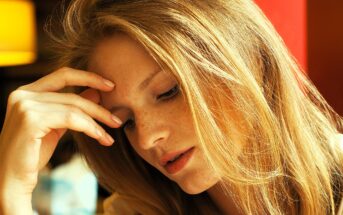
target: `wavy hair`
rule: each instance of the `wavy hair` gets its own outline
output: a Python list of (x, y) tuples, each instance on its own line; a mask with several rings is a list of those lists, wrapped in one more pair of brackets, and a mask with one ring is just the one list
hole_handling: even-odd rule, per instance
[[(98, 41), (118, 33), (124, 33), (139, 41), (159, 65), (165, 70), (170, 71), (179, 82), (181, 91), (190, 109), (200, 144), (208, 160), (208, 164), (220, 175), (224, 190), (234, 198), (234, 202), (244, 214), (291, 214), (312, 215), (335, 214), (342, 195), (343, 185), (343, 154), (339, 147), (337, 134), (342, 131), (343, 119), (328, 104), (288, 51), (284, 43), (271, 24), (255, 3), (250, 0), (142, 0), (130, 1), (72, 0), (61, 20), (62, 33), (50, 33), (54, 43), (54, 51), (58, 57), (58, 65), (82, 69), (87, 69), (89, 57)], [(190, 195), (181, 190), (176, 183), (170, 180), (138, 156), (120, 129), (109, 130), (116, 140), (116, 144), (108, 148), (95, 143), (95, 140), (83, 134), (75, 134), (79, 149), (97, 176), (100, 182), (108, 191), (117, 193), (135, 211), (141, 214), (219, 214), (215, 205), (206, 192), (194, 195)], [(243, 137), (244, 143), (239, 150), (234, 136)], [(239, 115), (242, 120), (237, 122), (232, 113)]]

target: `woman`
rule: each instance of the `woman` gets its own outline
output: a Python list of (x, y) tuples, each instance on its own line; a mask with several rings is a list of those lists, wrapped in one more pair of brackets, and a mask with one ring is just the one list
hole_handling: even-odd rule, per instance
[[(338, 134), (342, 127), (342, 118), (332, 110), (310, 81), (301, 71), (278, 35), (257, 6), (249, 0), (173, 1), (158, 0), (144, 1), (121, 1), (73, 0), (63, 21), (63, 35), (59, 37), (55, 36), (56, 52), (60, 53), (60, 69), (33, 83), (20, 87), (9, 96), (6, 118), (0, 138), (1, 176), (2, 209), (9, 214), (24, 214), (30, 212), (30, 200), (39, 169), (47, 163), (58, 141), (67, 129), (73, 130), (80, 150), (103, 186), (113, 193), (111, 200), (106, 202), (107, 213), (122, 214), (302, 214), (310, 215), (337, 214), (342, 197), (343, 175), (343, 142)], [(66, 86), (73, 86), (84, 91), (79, 94), (67, 94), (56, 92)], [(86, 91), (79, 86), (89, 87)]]

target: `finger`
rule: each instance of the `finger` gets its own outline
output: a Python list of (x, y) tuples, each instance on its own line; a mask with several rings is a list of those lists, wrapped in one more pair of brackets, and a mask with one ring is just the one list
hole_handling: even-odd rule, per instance
[[(99, 105), (95, 103), (76, 94), (70, 93), (62, 93), (48, 92), (34, 93), (30, 93), (35, 95), (30, 98), (40, 102), (58, 103), (67, 105), (71, 105), (80, 108), (84, 112), (97, 120), (102, 122), (111, 127), (117, 127), (121, 126), (122, 122), (117, 116), (113, 115), (110, 111)], [(88, 91), (89, 94), (92, 91)]]
[(65, 129), (65, 128), (80, 132), (82, 132), (87, 135), (97, 140), (103, 145), (112, 145), (114, 142), (113, 138), (95, 121), (81, 110), (75, 107), (68, 105), (49, 103), (42, 104), (44, 103), (37, 102), (37, 105), (31, 108), (39, 112), (41, 125), (43, 128), (56, 129)]
[(23, 90), (36, 91), (42, 92), (43, 91), (57, 91), (62, 89), (67, 86), (86, 86), (104, 91), (109, 91), (114, 89), (114, 83), (106, 79), (95, 73), (82, 70), (75, 69), (67, 67), (63, 67), (39, 79), (38, 80), (27, 85), (22, 86), (18, 88)]

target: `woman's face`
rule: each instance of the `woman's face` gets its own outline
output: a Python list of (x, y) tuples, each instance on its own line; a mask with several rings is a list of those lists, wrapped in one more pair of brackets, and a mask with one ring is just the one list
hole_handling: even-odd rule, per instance
[[(89, 70), (95, 72), (117, 84), (112, 92), (100, 92), (101, 98), (101, 105), (117, 116), (123, 121), (124, 131), (130, 143), (136, 152), (146, 161), (157, 169), (171, 180), (175, 181), (184, 191), (190, 194), (196, 194), (205, 191), (216, 183), (218, 179), (209, 167), (205, 166), (205, 158), (201, 150), (196, 136), (189, 109), (184, 98), (179, 91), (177, 80), (170, 74), (166, 71), (161, 71), (159, 66), (140, 44), (124, 34), (117, 34), (109, 38), (104, 39), (97, 44), (89, 62)], [(164, 154), (187, 151), (186, 153), (167, 167), (161, 164), (161, 160)]]

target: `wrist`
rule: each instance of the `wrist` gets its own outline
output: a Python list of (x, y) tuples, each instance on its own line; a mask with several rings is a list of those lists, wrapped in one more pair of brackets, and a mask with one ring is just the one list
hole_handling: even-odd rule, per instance
[(21, 190), (19, 186), (13, 187), (13, 189), (8, 186), (9, 187), (1, 188), (0, 191), (0, 214), (5, 215), (32, 215), (33, 213), (32, 204), (31, 202), (32, 198), (32, 194), (27, 192), (24, 191), (26, 190)]

